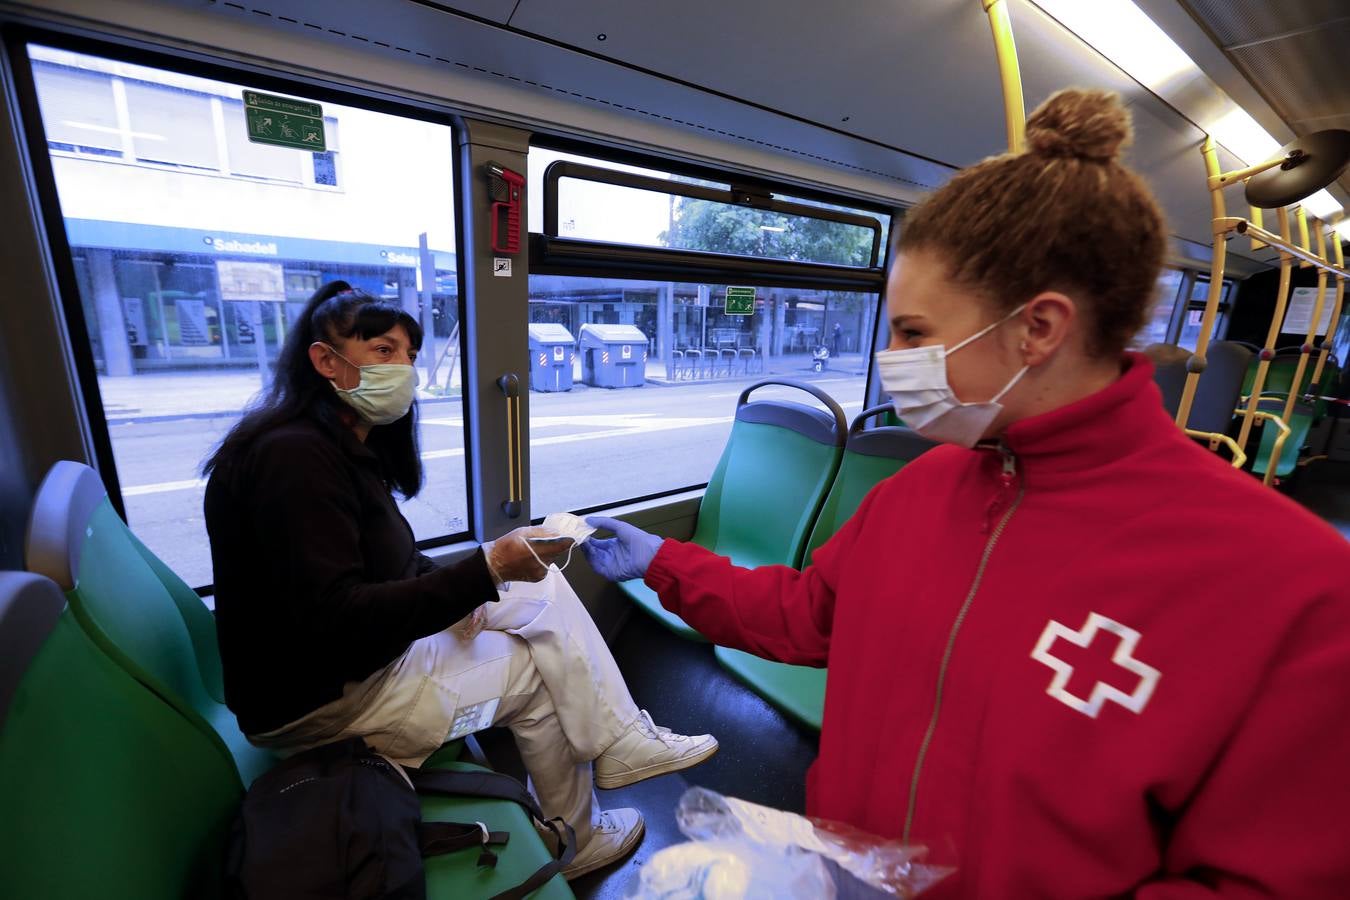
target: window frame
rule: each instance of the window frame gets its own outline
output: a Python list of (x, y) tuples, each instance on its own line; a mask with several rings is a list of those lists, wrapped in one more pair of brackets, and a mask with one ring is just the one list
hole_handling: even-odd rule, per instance
[[(529, 275), (672, 281), (843, 291), (874, 295), (876, 306), (870, 343), (875, 346), (884, 320), (885, 286), (903, 209), (705, 166), (535, 132), (529, 146), (732, 186), (727, 192), (563, 160), (551, 161), (540, 183), (544, 190), (542, 232), (528, 231)], [(558, 237), (558, 181), (576, 168), (605, 176), (595, 180), (622, 186), (655, 185), (660, 192), (733, 203), (729, 196), (740, 190), (760, 201), (775, 194), (859, 210), (875, 215), (883, 228), (874, 239), (873, 266), (858, 267)], [(705, 490), (709, 482), (696, 484), (677, 486), (644, 495), (609, 500), (575, 510), (579, 516)], [(833, 221), (835, 210), (777, 201), (790, 208), (783, 211)], [(872, 396), (875, 379), (875, 360), (869, 356), (863, 399), (865, 406)], [(526, 470), (524, 489), (527, 500), (532, 490), (532, 474)], [(533, 440), (525, 416), (524, 439)], [(531, 509), (533, 525), (544, 520)], [(533, 173), (526, 172), (527, 191)], [(887, 239), (876, 243), (883, 232)]]
[[(19, 23), (0, 27), (0, 37), (13, 79), (16, 116), (21, 125), (26, 160), (30, 169), (67, 335), (69, 353), (82, 401), (82, 417), (92, 445), (96, 466), (115, 512), (125, 523), (127, 514), (107, 417), (100, 389), (89, 324), (86, 320), (72, 246), (69, 241), (52, 162), (52, 155), (94, 157), (49, 148), (28, 45), (32, 44), (225, 82), (248, 82), (259, 90), (308, 97), (316, 100), (440, 125), (452, 129), (451, 176), (453, 202), (451, 216), (456, 237), (456, 277), (460, 322), (466, 321), (465, 225), (460, 194), (466, 187), (457, 149), (464, 126), (458, 115), (445, 108), (360, 91), (248, 64), (209, 60), (156, 45), (152, 47), (100, 33), (97, 37)], [(419, 551), (471, 540), (476, 531), (475, 508), (473, 417), (469, 389), (471, 361), (465, 331), (460, 332), (459, 364), (462, 389), (460, 411), (464, 432), (465, 529), (416, 541)], [(175, 168), (122, 157), (107, 161), (171, 171)], [(214, 584), (192, 586), (199, 597), (214, 594)], [(324, 191), (342, 191), (341, 169), (338, 186), (306, 185)], [(222, 169), (215, 172), (196, 170), (196, 174), (237, 177)], [(335, 153), (336, 166), (342, 154)]]

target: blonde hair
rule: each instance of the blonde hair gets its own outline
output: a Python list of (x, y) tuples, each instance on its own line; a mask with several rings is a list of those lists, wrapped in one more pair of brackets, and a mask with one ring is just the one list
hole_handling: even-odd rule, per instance
[(1101, 356), (1118, 355), (1146, 322), (1167, 243), (1165, 219), (1151, 191), (1140, 177), (1119, 162), (1119, 152), (1133, 136), (1129, 115), (1114, 92), (1071, 89), (1057, 92), (1037, 108), (1027, 120), (1028, 152), (992, 157), (963, 170), (910, 211), (901, 225), (898, 252), (926, 250), (943, 262), (954, 280), (988, 297), (1000, 311), (1008, 311), (1045, 290), (1061, 290), (1081, 302), (1088, 316), (1087, 352)]

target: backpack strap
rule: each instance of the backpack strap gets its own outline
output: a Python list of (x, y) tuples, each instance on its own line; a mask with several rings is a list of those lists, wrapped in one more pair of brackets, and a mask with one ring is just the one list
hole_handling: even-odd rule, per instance
[(485, 823), (423, 822), (418, 825), (418, 834), (422, 857), (429, 857), (476, 847), (482, 848), (477, 864), (481, 867), (495, 867), (498, 855), (490, 849), (490, 845), (505, 846), (509, 841), (510, 833), (502, 831), (489, 831)]
[[(543, 865), (523, 882), (494, 896), (489, 900), (521, 900), (550, 880), (575, 858), (577, 849), (574, 829), (561, 818), (546, 819), (534, 798), (519, 781), (506, 774), (488, 771), (462, 771), (406, 769), (406, 773), (419, 793), (456, 796), (473, 796), (505, 800), (516, 803), (525, 809), (534, 821), (552, 833), (559, 845), (556, 857)], [(466, 827), (474, 829), (469, 837), (456, 839), (472, 841), (463, 846), (477, 846), (486, 831), (490, 842), (492, 833), (479, 823)], [(423, 828), (430, 826), (455, 823), (423, 823)], [(439, 852), (462, 848), (454, 847)], [(481, 855), (480, 865), (485, 864)]]

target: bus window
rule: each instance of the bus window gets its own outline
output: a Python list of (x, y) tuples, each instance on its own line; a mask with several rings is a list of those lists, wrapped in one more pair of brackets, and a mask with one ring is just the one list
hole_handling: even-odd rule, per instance
[[(1210, 280), (1205, 276), (1198, 276), (1194, 281), (1177, 344), (1191, 351), (1195, 350), (1203, 322), (1204, 311), (1208, 296)], [(1211, 340), (1222, 340), (1227, 332), (1229, 315), (1231, 308), (1231, 297), (1234, 285), (1231, 281), (1225, 280), (1221, 289), (1221, 295)]]
[(1158, 280), (1156, 302), (1150, 319), (1134, 340), (1134, 345), (1140, 349), (1155, 343), (1168, 343), (1169, 329), (1180, 290), (1184, 274), (1181, 270), (1164, 268)]
[(420, 541), (446, 540), (468, 532), (456, 245), (451, 167), (454, 142), (450, 126), (329, 102), (303, 123), (287, 119), (297, 147), (258, 142), (252, 132), (263, 117), (245, 115), (246, 97), (255, 87), (43, 46), (29, 45), (34, 82), (80, 295), (66, 299), (82, 309), (90, 344), (74, 350), (92, 355), (129, 523), (141, 539), (191, 585), (208, 585), (213, 579), (202, 513), (201, 463), (267, 381), (280, 347), (316, 287), (338, 278), (371, 293), (396, 300), (423, 322), (427, 333), (419, 360), (421, 434), (428, 483), (419, 497), (402, 505)]
[[(851, 418), (863, 409), (878, 315), (883, 270), (873, 254), (877, 233), (883, 248), (889, 216), (819, 201), (801, 205), (874, 222), (874, 227), (723, 203), (625, 186), (563, 177), (556, 196), (557, 238), (602, 245), (606, 258), (589, 273), (559, 267), (532, 251), (529, 305), (531, 510), (536, 518), (552, 511), (593, 509), (701, 486), (707, 482), (729, 435), (739, 393), (760, 378), (775, 377), (812, 381), (832, 396)], [(678, 277), (685, 258), (671, 254), (669, 278), (622, 271), (630, 253), (648, 265), (663, 252), (683, 250), (761, 258), (733, 283), (698, 276)], [(532, 230), (545, 227), (543, 171), (556, 159), (673, 181), (669, 173), (532, 147), (529, 158)], [(785, 286), (796, 264), (806, 269), (817, 263), (867, 270), (862, 288), (839, 285)], [(801, 391), (772, 389), (755, 395), (813, 402)]]

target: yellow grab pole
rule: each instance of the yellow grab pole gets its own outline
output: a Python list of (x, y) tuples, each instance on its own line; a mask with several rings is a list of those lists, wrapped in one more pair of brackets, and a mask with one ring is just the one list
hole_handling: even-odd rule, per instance
[[(1250, 212), (1249, 221), (1258, 228), (1264, 228), (1263, 215), (1263, 209), (1255, 206), (1250, 206)], [(1265, 248), (1267, 245), (1255, 236), (1250, 237), (1250, 250), (1255, 251)]]
[[(1290, 291), (1293, 259), (1288, 253), (1280, 252), (1280, 274), (1276, 305), (1264, 347), (1260, 354), (1260, 359), (1246, 407), (1237, 443), (1245, 449), (1255, 419), (1258, 415), (1258, 407), (1283, 321)], [(1286, 242), (1290, 241), (1290, 223), (1287, 209), (1282, 207), (1277, 210), (1277, 214), (1281, 236)]]
[[(1226, 230), (1222, 228), (1221, 221), (1226, 218), (1226, 209), (1221, 187), (1210, 190), (1212, 212), (1213, 252), (1208, 297), (1194, 354), (1187, 363), (1188, 372), (1175, 422), (1183, 428), (1187, 426), (1198, 382), (1206, 364), (1205, 354), (1211, 337), (1222, 293), (1226, 256)], [(1207, 134), (1201, 148), (1207, 172), (1211, 178), (1220, 174), (1216, 148), (1212, 138)]]
[[(1317, 293), (1307, 336), (1300, 349), (1300, 356), (1281, 419), (1287, 423), (1292, 422), (1292, 414), (1301, 389), (1303, 376), (1305, 375), (1313, 341), (1316, 337), (1319, 321), (1325, 300), (1328, 274), (1326, 269), (1318, 267)], [(1317, 256), (1326, 262), (1326, 243), (1321, 223), (1313, 219), (1318, 248)]]
[(1025, 108), (1017, 54), (1006, 0), (982, 0), (982, 4), (991, 25), (1002, 86), (1009, 153), (1023, 153), (1026, 147), (1025, 132)]
[[(1320, 355), (1311, 382), (1315, 392), (1321, 393), (1321, 380), (1330, 349), (1336, 334), (1343, 309), (1345, 296), (1345, 277), (1337, 274), (1335, 301), (1326, 336), (1322, 339)], [(1344, 255), (1339, 234), (1335, 228), (1341, 217), (1339, 213), (1331, 220), (1332, 228), (1332, 243), (1336, 265), (1340, 268), (1344, 268)], [(1346, 365), (1343, 359), (1342, 366)]]
[[(1295, 210), (1299, 231), (1299, 243), (1304, 251), (1311, 252), (1307, 216), (1304, 209), (1301, 205)], [(1300, 261), (1299, 268), (1305, 268), (1310, 267), (1311, 263), (1304, 261)]]

